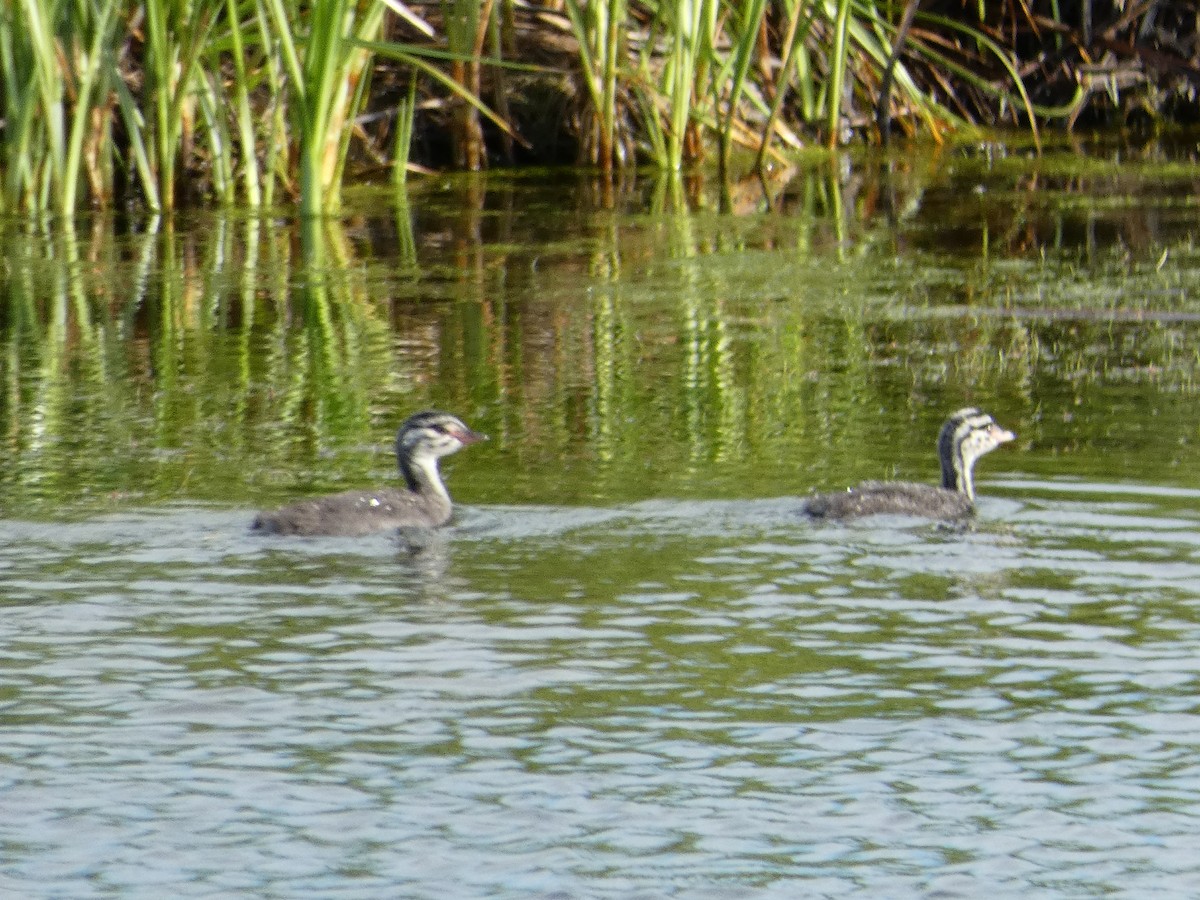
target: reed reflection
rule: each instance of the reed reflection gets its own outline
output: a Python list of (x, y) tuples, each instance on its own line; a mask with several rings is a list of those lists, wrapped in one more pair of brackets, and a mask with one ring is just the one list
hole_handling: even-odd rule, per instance
[[(682, 206), (654, 206), (655, 186), (622, 178), (607, 197), (588, 181), (501, 179), (489, 174), (354, 198), (355, 216), (307, 222), (247, 216), (119, 222), (98, 217), (73, 228), (6, 225), (0, 299), (6, 503), (96, 506), (189, 497), (258, 506), (390, 477), (387, 442), (404, 415), (428, 407), (455, 409), (495, 438), (486, 459), (455, 460), (454, 493), (467, 501), (605, 502), (661, 495), (776, 495), (880, 474), (867, 448), (883, 443), (889, 464), (922, 466), (929, 449), (911, 436), (935, 431), (946, 409), (984, 403), (1024, 436), (1066, 448), (1100, 440), (1058, 407), (1087, 409), (1116, 382), (1149, 398), (1194, 390), (1197, 265), (1190, 231), (1159, 217), (1155, 240), (1174, 239), (1150, 258), (1111, 237), (1150, 210), (1118, 206), (1088, 214), (1109, 223), (1072, 245), (1077, 203), (1044, 204), (1054, 238), (1032, 257), (1024, 250), (1041, 225), (1011, 243), (990, 228), (944, 253), (947, 175), (934, 167), (895, 162), (848, 172), (829, 165), (797, 169), (759, 214), (719, 215), (719, 187), (689, 181)], [(1029, 193), (989, 191), (959, 204), (988, 203), (986, 222), (1028, 207)], [(1187, 419), (1167, 421), (1160, 450), (1187, 445)]]

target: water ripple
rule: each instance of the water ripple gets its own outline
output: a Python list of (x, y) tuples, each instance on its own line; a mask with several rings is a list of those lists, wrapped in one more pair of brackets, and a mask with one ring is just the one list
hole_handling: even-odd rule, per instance
[(246, 512), (180, 507), (61, 525), (0, 522), (1, 793), (0, 892), (23, 896), (198, 896), (781, 897), (862, 894), (885, 896), (1191, 896), (1200, 873), (1192, 848), (1199, 819), (1200, 558), (1195, 518), (1178, 505), (1200, 494), (1010, 482), (966, 531), (907, 521), (814, 527), (797, 516), (798, 498), (748, 502), (647, 502), (614, 509), (487, 507), (463, 510), (459, 528), (417, 549), (387, 535), (362, 541), (270, 541), (246, 533)]

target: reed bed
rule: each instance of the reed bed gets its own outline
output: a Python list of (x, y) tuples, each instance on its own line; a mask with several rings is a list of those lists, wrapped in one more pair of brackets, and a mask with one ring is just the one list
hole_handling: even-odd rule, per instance
[(347, 178), (389, 169), (398, 183), (408, 171), (436, 168), (480, 169), (494, 162), (570, 161), (612, 170), (645, 163), (676, 172), (715, 162), (726, 170), (742, 157), (763, 171), (802, 148), (925, 136), (936, 140), (981, 125), (1010, 125), (1038, 134), (1048, 123), (1070, 127), (1085, 119), (1114, 122), (1195, 116), (1200, 85), (1200, 43), (1194, 5), (1178, 2), (1131, 4), (1117, 0), (813, 0), (445, 0), (423, 3), (394, 0), (174, 0), (12, 1), (0, 9), (0, 210), (72, 214), (84, 205), (140, 204), (158, 212), (195, 202), (262, 206), (293, 202), (305, 216), (337, 212)]

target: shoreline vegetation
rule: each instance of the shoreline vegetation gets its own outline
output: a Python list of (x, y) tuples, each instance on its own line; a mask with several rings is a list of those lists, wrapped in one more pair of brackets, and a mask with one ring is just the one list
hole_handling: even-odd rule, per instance
[(15, 0), (0, 9), (0, 212), (73, 214), (83, 207), (169, 209), (194, 205), (296, 206), (305, 217), (336, 212), (348, 181), (502, 165), (583, 165), (608, 173), (640, 165), (675, 172), (704, 168), (766, 172), (804, 149), (914, 139), (941, 142), (985, 128), (1021, 128), (1040, 146), (1041, 130), (1092, 127), (1152, 128), (1200, 120), (1200, 16), (1191, 0), (686, 0), (445, 0), (436, 4), (393, 0), (175, 0), (66, 2)]

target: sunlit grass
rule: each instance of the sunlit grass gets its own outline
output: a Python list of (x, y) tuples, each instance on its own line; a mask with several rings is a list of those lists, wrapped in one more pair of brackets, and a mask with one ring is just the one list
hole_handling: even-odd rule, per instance
[[(884, 141), (889, 131), (937, 139), (973, 123), (1016, 125), (1038, 142), (1041, 121), (1072, 122), (1092, 95), (1082, 90), (1038, 106), (1025, 82), (1031, 72), (1028, 42), (1049, 24), (1044, 44), (1061, 48), (1067, 23), (1034, 19), (1022, 3), (980, 4), (955, 15), (920, 10), (916, 0), (702, 0), (674, 3), (639, 0), (565, 0), (560, 6), (495, 0), (455, 0), (412, 8), (400, 0), (173, 0), (94, 0), (90, 3), (16, 0), (0, 9), (0, 209), (72, 213), (86, 204), (140, 203), (156, 211), (198, 202), (263, 206), (290, 199), (307, 216), (336, 211), (356, 153), (372, 167), (391, 166), (401, 179), (422, 136), (437, 131), (450, 151), (426, 165), (478, 169), (510, 156), (518, 142), (536, 156), (570, 132), (581, 161), (609, 171), (649, 161), (663, 170), (683, 171), (716, 158), (727, 172), (736, 148), (751, 150), (761, 171), (805, 146), (837, 147), (851, 140)], [(528, 133), (532, 109), (556, 91), (564, 100), (557, 133)], [(364, 121), (391, 123), (368, 135)], [(1014, 50), (1020, 32), (1026, 59)]]

